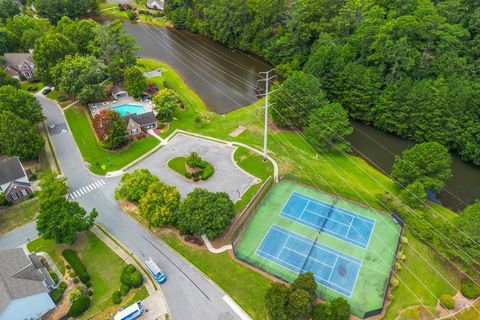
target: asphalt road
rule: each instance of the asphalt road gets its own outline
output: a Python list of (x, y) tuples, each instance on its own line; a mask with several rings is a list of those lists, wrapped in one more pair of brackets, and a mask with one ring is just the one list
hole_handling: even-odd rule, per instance
[[(159, 240), (153, 236), (135, 221), (123, 212), (114, 198), (114, 191), (120, 178), (110, 178), (100, 177), (106, 182), (103, 186), (83, 195), (76, 200), (88, 211), (94, 208), (98, 209), (99, 215), (96, 221), (122, 242), (137, 256), (141, 259), (151, 256), (167, 274), (168, 280), (162, 287), (166, 299), (173, 319), (177, 320), (205, 319), (220, 320), (241, 319), (223, 300), (225, 294), (221, 291), (207, 278), (189, 263)], [(70, 190), (76, 190), (97, 181), (99, 177), (92, 175), (86, 167), (66, 124), (65, 117), (55, 103), (40, 95), (36, 96), (41, 104), (44, 112), (54, 148), (63, 173), (67, 177)], [(33, 239), (37, 237), (33, 222), (0, 238), (0, 249), (16, 247), (26, 243), (28, 238)]]

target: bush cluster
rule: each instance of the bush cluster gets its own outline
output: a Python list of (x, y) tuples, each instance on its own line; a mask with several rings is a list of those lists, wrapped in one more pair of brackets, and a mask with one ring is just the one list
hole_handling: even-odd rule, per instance
[(444, 294), (440, 296), (439, 301), (440, 299), (440, 304), (447, 309), (449, 309), (450, 310), (455, 308), (455, 302), (452, 296), (447, 294)]
[(143, 283), (143, 278), (140, 272), (131, 264), (129, 264), (123, 269), (120, 280), (122, 284), (130, 288), (139, 288)]
[[(56, 288), (50, 292), (50, 296), (54, 302), (55, 303), (57, 303), (62, 299), (64, 291), (65, 291), (66, 287), (64, 287), (61, 285), (57, 288)], [(64, 283), (63, 281), (62, 283)]]
[(89, 282), (90, 278), (90, 276), (87, 271), (86, 268), (80, 259), (75, 251), (70, 249), (65, 249), (62, 253), (64, 257), (75, 272), (79, 279), (84, 283), (85, 283)]
[(49, 274), (56, 285), (58, 283), (59, 279), (58, 275), (52, 270), (47, 271), (49, 272)]
[(82, 295), (74, 302), (72, 304), (69, 310), (68, 315), (71, 317), (77, 317), (87, 310), (90, 306), (91, 302), (90, 298), (86, 295)]
[(114, 304), (120, 304), (122, 300), (121, 294), (119, 290), (117, 290), (112, 293), (112, 300)]
[(198, 169), (198, 171), (193, 173), (186, 172), (185, 176), (188, 178), (192, 178), (194, 181), (198, 181), (199, 179), (206, 180), (214, 173), (214, 169), (212, 165), (208, 162), (203, 160), (197, 153), (193, 152), (192, 152), (188, 158), (186, 159), (186, 163), (189, 167), (194, 169)]
[(465, 278), (466, 279), (462, 279), (461, 284), (461, 292), (463, 296), (469, 299), (475, 299), (479, 297), (480, 297), (480, 285), (470, 280)]

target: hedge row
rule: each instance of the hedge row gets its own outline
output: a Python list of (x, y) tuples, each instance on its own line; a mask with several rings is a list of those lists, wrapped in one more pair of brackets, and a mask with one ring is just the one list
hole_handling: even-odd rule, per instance
[(87, 271), (85, 265), (83, 264), (75, 251), (70, 249), (65, 249), (62, 253), (64, 257), (75, 272), (81, 281), (85, 284), (90, 281), (90, 276)]
[(475, 299), (479, 297), (480, 297), (480, 285), (468, 279), (462, 279), (461, 284), (461, 292), (463, 296), (469, 299)]

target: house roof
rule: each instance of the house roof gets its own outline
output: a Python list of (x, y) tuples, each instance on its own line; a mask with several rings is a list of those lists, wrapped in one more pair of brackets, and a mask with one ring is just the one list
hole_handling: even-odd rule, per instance
[(148, 0), (146, 6), (149, 8), (154, 9), (158, 9), (163, 10), (164, 8), (164, 1), (162, 0)]
[(126, 93), (126, 91), (124, 87), (122, 86), (124, 85), (118, 84), (114, 84), (112, 87), (111, 91), (112, 93), (113, 94)]
[(138, 124), (142, 126), (148, 125), (156, 122), (157, 121), (155, 115), (152, 111), (141, 114), (127, 114), (124, 118), (125, 123), (128, 125), (129, 121), (131, 120)]
[(18, 157), (13, 157), (1, 160), (0, 161), (0, 185), (10, 182), (14, 181), (23, 177), (26, 175), (22, 165)]
[(0, 251), (0, 313), (9, 305), (10, 301), (42, 293), (49, 291), (44, 284), (44, 280), (48, 283), (52, 281), (47, 281), (45, 271), (42, 272), (43, 266), (40, 267), (32, 262), (31, 257), (33, 255), (27, 256), (21, 247), (20, 248), (12, 249)]
[(4, 60), (5, 66), (17, 66), (21, 64), (26, 60), (28, 60), (31, 62), (33, 62), (32, 54), (30, 53), (5, 53), (4, 56)]

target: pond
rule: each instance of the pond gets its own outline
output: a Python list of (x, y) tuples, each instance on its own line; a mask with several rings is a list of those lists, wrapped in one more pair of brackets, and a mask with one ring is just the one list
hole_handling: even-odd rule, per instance
[[(237, 50), (232, 49), (199, 35), (190, 32), (157, 26), (125, 22), (126, 31), (134, 36), (142, 48), (139, 52), (140, 56), (153, 58), (164, 62), (172, 66), (183, 78), (186, 82), (202, 99), (210, 110), (222, 114), (229, 112), (256, 101), (256, 88), (260, 72), (269, 70), (271, 66), (257, 57)], [(390, 173), (394, 157), (413, 144), (406, 140), (386, 133), (358, 122), (354, 122), (354, 132), (350, 139), (353, 147), (358, 155), (386, 173)], [(457, 212), (480, 197), (480, 168), (468, 164), (454, 156), (453, 167), (453, 176), (447, 181), (445, 189), (438, 197), (442, 204)]]

